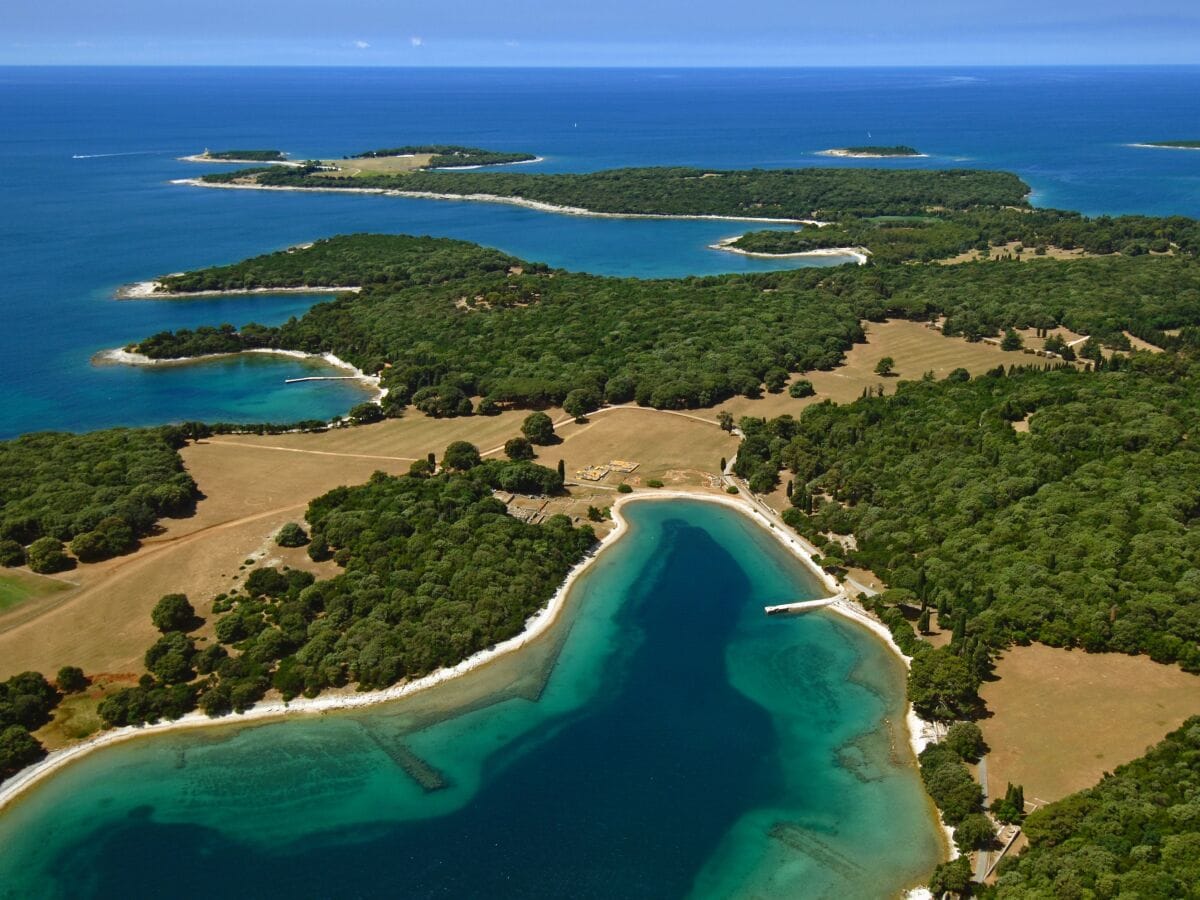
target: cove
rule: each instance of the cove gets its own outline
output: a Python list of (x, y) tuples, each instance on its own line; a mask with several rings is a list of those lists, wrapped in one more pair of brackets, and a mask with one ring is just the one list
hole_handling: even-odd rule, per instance
[(467, 675), (397, 702), (351, 713), (165, 734), (102, 750), (55, 776), (0, 816), (0, 897), (234, 896), (581, 897), (866, 897), (895, 895), (927, 874), (942, 853), (939, 835), (904, 736), (903, 666), (875, 636), (831, 614), (766, 618), (762, 606), (821, 594), (818, 582), (760, 526), (725, 506), (694, 500), (646, 500), (624, 506), (628, 529), (573, 585), (564, 612), (539, 640)]

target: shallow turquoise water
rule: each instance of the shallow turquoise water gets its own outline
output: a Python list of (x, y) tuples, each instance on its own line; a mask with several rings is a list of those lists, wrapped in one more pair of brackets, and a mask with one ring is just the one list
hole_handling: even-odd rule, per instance
[(924, 876), (938, 859), (939, 839), (906, 746), (892, 743), (904, 701), (898, 663), (874, 636), (829, 614), (767, 619), (762, 605), (818, 595), (820, 585), (762, 529), (727, 508), (697, 501), (645, 501), (625, 507), (632, 529), (575, 584), (566, 612), (542, 641), (462, 679), (369, 712), (149, 738), (102, 751), (59, 774), (0, 818), (0, 897), (234, 896), (577, 897), (868, 897), (889, 895)]

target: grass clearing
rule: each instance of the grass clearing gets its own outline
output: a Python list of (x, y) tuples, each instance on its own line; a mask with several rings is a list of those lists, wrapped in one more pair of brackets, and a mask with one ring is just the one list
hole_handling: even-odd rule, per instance
[(22, 571), (11, 570), (0, 573), (0, 616), (31, 600), (54, 596), (68, 589), (72, 586), (62, 581)]
[(992, 715), (979, 723), (992, 750), (988, 755), (989, 793), (1003, 792), (1006, 782), (1024, 785), (1026, 798), (1052, 801), (1097, 783), (1103, 774), (1137, 757), (1200, 708), (1200, 678), (1175, 667), (1157, 664), (1147, 657), (1071, 651), (1036, 645), (1010, 648), (996, 665), (997, 680), (985, 683), (980, 692)]
[[(799, 399), (790, 398), (785, 390), (779, 394), (764, 394), (761, 399), (734, 398), (718, 406), (737, 417), (744, 416), (775, 417), (785, 414), (798, 415), (806, 406), (829, 399), (839, 403), (848, 403), (860, 398), (864, 389), (875, 390), (882, 386), (886, 394), (894, 393), (897, 381), (918, 379), (930, 370), (939, 381), (956, 368), (964, 368), (974, 376), (1000, 365), (1016, 365), (1029, 364), (1037, 360), (1019, 352), (1004, 352), (995, 345), (982, 342), (972, 343), (958, 337), (946, 337), (941, 332), (922, 323), (905, 320), (889, 320), (863, 323), (868, 342), (854, 345), (847, 354), (843, 364), (829, 371), (815, 371), (792, 377), (791, 382), (801, 378), (811, 381), (816, 391), (815, 396)], [(874, 373), (875, 365), (885, 356), (893, 357), (896, 376), (884, 378)]]
[(325, 178), (352, 178), (362, 176), (404, 174), (427, 167), (432, 159), (433, 154), (416, 154), (409, 156), (373, 157), (365, 158), (320, 160), (320, 165), (333, 167), (334, 171), (317, 172), (313, 174)]

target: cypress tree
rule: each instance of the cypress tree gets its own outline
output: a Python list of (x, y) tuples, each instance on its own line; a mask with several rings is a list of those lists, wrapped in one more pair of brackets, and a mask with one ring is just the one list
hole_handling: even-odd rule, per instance
[(918, 629), (921, 634), (930, 634), (930, 611), (928, 607), (923, 608), (918, 621)]

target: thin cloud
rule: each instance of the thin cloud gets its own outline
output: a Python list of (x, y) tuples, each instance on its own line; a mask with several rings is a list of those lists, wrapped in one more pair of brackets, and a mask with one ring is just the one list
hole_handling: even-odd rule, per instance
[(363, 50), (370, 48), (370, 43), (366, 41), (361, 40), (357, 40), (353, 42), (353, 46), (358, 49)]
[(410, 38), (410, 42), (411, 46), (416, 47), (421, 47), (423, 44), (423, 39), (419, 36), (414, 36)]

